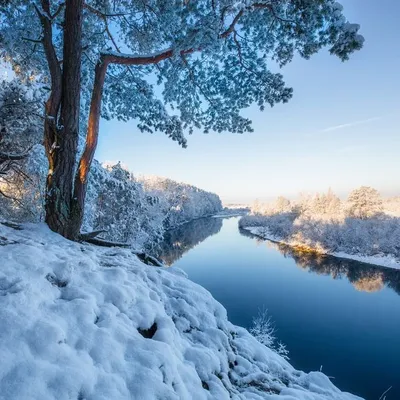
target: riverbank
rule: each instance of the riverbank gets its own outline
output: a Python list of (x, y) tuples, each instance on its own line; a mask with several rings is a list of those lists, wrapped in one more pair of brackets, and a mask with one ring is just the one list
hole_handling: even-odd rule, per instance
[(222, 218), (239, 217), (243, 216), (249, 213), (250, 209), (245, 207), (236, 207), (232, 208), (228, 207), (224, 207), (221, 211), (213, 215), (214, 218)]
[(277, 243), (283, 244), (289, 246), (295, 250), (302, 252), (312, 253), (322, 255), (328, 255), (340, 258), (348, 259), (379, 266), (395, 269), (400, 269), (400, 262), (393, 257), (383, 255), (371, 256), (359, 254), (351, 254), (344, 252), (336, 251), (338, 252), (333, 252), (327, 251), (320, 247), (315, 248), (294, 240), (286, 241), (270, 233), (266, 227), (258, 226), (249, 227), (241, 226), (241, 228), (262, 239)]
[(0, 224), (0, 254), (3, 261), (0, 273), (0, 394), (8, 399), (127, 399), (252, 399), (323, 400), (356, 400), (361, 398), (339, 391), (322, 372), (305, 373), (296, 370), (280, 356), (254, 339), (245, 329), (235, 326), (228, 321), (226, 310), (202, 287), (190, 281), (180, 269), (155, 268), (144, 264), (128, 249), (98, 247), (69, 241), (51, 232), (43, 225), (23, 225), (20, 231)]

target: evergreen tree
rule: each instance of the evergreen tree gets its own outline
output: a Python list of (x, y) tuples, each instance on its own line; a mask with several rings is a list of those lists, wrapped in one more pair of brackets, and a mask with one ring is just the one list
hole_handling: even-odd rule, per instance
[[(363, 39), (358, 33), (359, 26), (348, 22), (342, 12), (342, 7), (334, 0), (242, 0), (209, 0), (187, 1), (130, 0), (9, 0), (0, 2), (0, 37), (1, 55), (12, 63), (15, 71), (21, 75), (41, 77), (51, 89), (45, 105), (44, 142), (49, 166), (46, 187), (46, 221), (51, 229), (71, 239), (78, 238), (82, 222), (89, 172), (97, 145), (100, 118), (137, 119), (139, 128), (144, 131), (161, 131), (186, 147), (185, 131), (192, 132), (194, 128), (210, 131), (246, 132), (251, 130), (251, 122), (239, 112), (254, 103), (262, 110), (266, 106), (289, 101), (293, 91), (285, 86), (282, 75), (271, 71), (268, 64), (271, 59), (281, 66), (291, 61), (296, 52), (306, 59), (325, 46), (342, 60), (347, 60), (352, 52), (362, 47)], [(78, 151), (79, 133), (85, 131), (86, 137), (82, 155)], [(161, 96), (156, 95), (150, 75), (162, 85)], [(81, 124), (80, 113), (85, 117), (85, 124)]]

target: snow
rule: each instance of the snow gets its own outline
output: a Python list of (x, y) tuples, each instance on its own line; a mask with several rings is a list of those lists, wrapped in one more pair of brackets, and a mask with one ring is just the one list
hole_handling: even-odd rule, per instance
[(214, 218), (218, 218), (235, 217), (242, 216), (248, 213), (249, 212), (249, 208), (243, 207), (224, 207), (221, 211), (213, 215)]
[(343, 252), (333, 252), (328, 254), (336, 257), (350, 259), (370, 264), (396, 269), (400, 269), (400, 262), (393, 257), (387, 255), (367, 256), (362, 255), (350, 254)]
[(44, 225), (27, 224), (18, 230), (0, 224), (0, 357), (0, 399), (80, 400), (125, 399), (255, 399), (312, 400), (316, 399), (355, 400), (360, 398), (340, 391), (320, 372), (305, 373), (296, 370), (280, 356), (254, 339), (245, 329), (232, 325), (227, 319), (227, 312), (205, 289), (189, 280), (181, 270), (151, 267), (141, 263), (130, 249), (106, 248), (71, 242), (53, 233)]
[[(369, 264), (395, 269), (400, 269), (400, 262), (392, 256), (388, 255), (382, 255), (370, 256), (359, 254), (351, 254), (344, 252), (328, 252), (321, 249), (311, 249), (320, 254), (324, 254), (333, 256), (341, 258), (349, 259)], [(245, 227), (241, 227), (254, 235), (266, 240), (284, 244), (292, 247), (296, 247), (296, 243), (285, 241), (274, 235), (269, 232), (267, 228), (261, 226), (257, 227)]]

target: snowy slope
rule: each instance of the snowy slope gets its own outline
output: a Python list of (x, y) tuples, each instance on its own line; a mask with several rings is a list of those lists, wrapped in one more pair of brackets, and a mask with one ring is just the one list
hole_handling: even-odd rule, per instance
[(318, 372), (307, 374), (294, 370), (292, 366), (278, 355), (259, 343), (245, 330), (231, 324), (227, 319), (226, 310), (203, 288), (187, 279), (181, 270), (151, 267), (142, 263), (128, 249), (108, 249), (70, 242), (51, 232), (43, 225), (26, 225), (20, 231), (0, 225), (0, 399), (58, 400), (163, 399), (255, 399), (314, 400), (318, 399), (353, 400), (360, 398), (338, 391), (326, 376)]

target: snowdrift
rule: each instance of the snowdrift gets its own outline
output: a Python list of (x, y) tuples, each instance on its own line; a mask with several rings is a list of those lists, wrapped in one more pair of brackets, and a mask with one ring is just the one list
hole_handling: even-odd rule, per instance
[(255, 340), (245, 329), (233, 325), (228, 321), (226, 310), (202, 287), (191, 282), (181, 270), (151, 267), (144, 264), (128, 249), (104, 248), (70, 242), (51, 232), (43, 225), (24, 225), (22, 231), (0, 225), (0, 399), (58, 400), (163, 399), (210, 399), (355, 400), (360, 398), (340, 391), (320, 372), (305, 373), (294, 369), (287, 361)]

